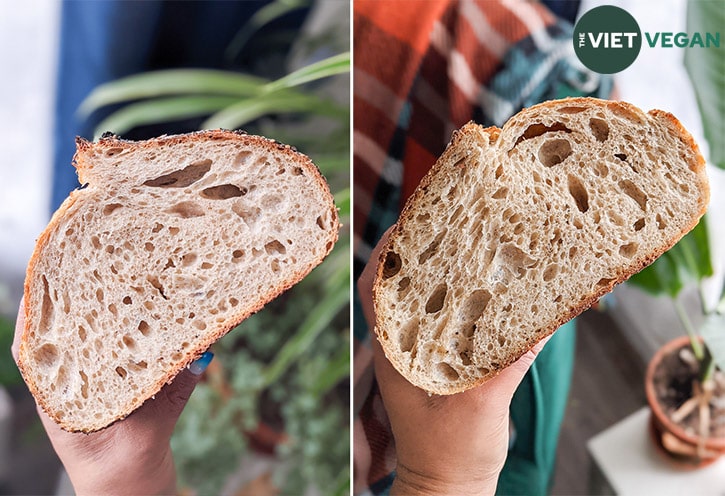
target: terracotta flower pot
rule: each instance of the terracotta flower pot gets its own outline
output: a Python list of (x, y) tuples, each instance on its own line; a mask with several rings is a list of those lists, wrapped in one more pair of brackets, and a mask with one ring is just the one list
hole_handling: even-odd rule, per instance
[(666, 414), (657, 398), (654, 383), (655, 371), (662, 360), (670, 354), (678, 353), (680, 349), (690, 346), (690, 342), (688, 336), (683, 336), (669, 342), (659, 349), (650, 362), (647, 369), (645, 383), (646, 396), (652, 413), (651, 422), (651, 429), (654, 441), (660, 452), (666, 454), (670, 461), (683, 468), (697, 468), (709, 465), (725, 454), (725, 437), (709, 437), (704, 444), (704, 450), (697, 451), (700, 440), (700, 436), (689, 434)]

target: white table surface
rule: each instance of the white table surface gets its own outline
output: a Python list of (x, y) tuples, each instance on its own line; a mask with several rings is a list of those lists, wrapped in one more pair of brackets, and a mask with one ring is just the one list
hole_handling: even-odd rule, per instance
[(678, 469), (669, 464), (656, 449), (651, 440), (648, 426), (650, 411), (648, 407), (644, 407), (589, 440), (587, 446), (593, 460), (601, 471), (617, 495), (622, 496), (656, 495), (661, 496), (677, 495), (688, 496), (725, 496), (725, 456), (705, 469), (689, 470)]

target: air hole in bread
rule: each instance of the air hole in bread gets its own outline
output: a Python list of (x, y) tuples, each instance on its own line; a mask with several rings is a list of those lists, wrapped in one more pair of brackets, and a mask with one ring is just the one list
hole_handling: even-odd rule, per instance
[(462, 323), (472, 323), (478, 320), (483, 314), (492, 296), (488, 290), (482, 289), (476, 289), (462, 302), (459, 312), (459, 318)]
[(146, 278), (149, 283), (156, 289), (164, 300), (168, 300), (168, 298), (165, 294), (165, 291), (163, 286), (160, 282), (157, 276), (147, 276)]
[(325, 221), (323, 218), (323, 216), (318, 216), (316, 220), (316, 224), (320, 229), (324, 230), (326, 229), (325, 225)]
[(236, 307), (239, 303), (239, 302), (240, 301), (235, 298), (230, 298), (229, 303), (232, 307)]
[(168, 228), (170, 235), (174, 236), (178, 234), (180, 231), (181, 230), (177, 227), (170, 227)]
[(470, 349), (467, 348), (459, 352), (459, 356), (463, 365), (468, 367), (472, 363), (470, 355)]
[(605, 120), (596, 118), (591, 118), (589, 121), (589, 125), (593, 135), (598, 142), (603, 142), (607, 140), (609, 136), (610, 129), (608, 124)]
[(245, 252), (242, 250), (237, 249), (232, 252), (232, 261), (236, 263), (240, 262), (241, 260), (244, 256)]
[(96, 298), (100, 304), (101, 302), (102, 304), (104, 297), (104, 293), (102, 289), (100, 288), (96, 290)]
[(128, 305), (132, 304), (132, 298), (129, 296), (125, 296), (122, 301), (124, 305), (125, 304)]
[(126, 369), (120, 366), (117, 366), (115, 370), (118, 375), (122, 378), (124, 378), (127, 376), (127, 372)]
[(551, 263), (553, 264), (548, 265), (543, 274), (543, 280), (546, 282), (550, 281), (556, 277), (559, 271), (559, 265), (555, 263)]
[(383, 267), (382, 275), (385, 280), (396, 275), (400, 270), (402, 266), (402, 262), (400, 256), (392, 250), (387, 252), (384, 262)]
[(203, 262), (200, 267), (202, 268), (200, 269), (206, 269), (204, 270), (210, 269), (214, 267), (214, 264), (212, 264), (208, 262)]
[(419, 265), (423, 264), (431, 258), (437, 251), (447, 231), (444, 230), (443, 232), (439, 233), (423, 252), (419, 255), (418, 260)]
[(451, 224), (455, 223), (458, 219), (463, 211), (463, 206), (459, 204), (455, 210), (448, 220), (448, 223)]
[(211, 168), (212, 162), (209, 158), (195, 163), (188, 166), (183, 169), (172, 172), (158, 177), (154, 179), (150, 179), (142, 183), (146, 186), (166, 188), (176, 188), (187, 187), (201, 179)]
[(431, 294), (426, 303), (425, 310), (426, 314), (433, 314), (439, 312), (443, 307), (448, 288), (446, 283), (440, 283), (434, 290)]
[(646, 204), (648, 199), (646, 194), (630, 180), (623, 180), (619, 182), (619, 186), (625, 194), (634, 200), (643, 211), (647, 210), (646, 209)]
[(636, 231), (640, 231), (645, 225), (645, 220), (644, 218), (640, 218), (634, 223), (633, 228)]
[(568, 133), (572, 131), (563, 124), (559, 122), (556, 122), (550, 126), (539, 123), (530, 125), (517, 140), (514, 145), (514, 147), (522, 141), (540, 136), (546, 133), (561, 131)]
[(410, 279), (409, 277), (405, 277), (401, 279), (400, 280), (398, 284), (398, 292), (401, 293), (408, 289), (408, 288), (410, 284)]
[(419, 323), (417, 320), (413, 320), (406, 323), (401, 329), (398, 335), (398, 342), (401, 352), (410, 352), (416, 345), (418, 338), (418, 331)]
[(636, 253), (638, 248), (638, 244), (634, 242), (622, 245), (619, 249), (619, 254), (624, 257), (628, 258), (632, 258)]
[(292, 170), (292, 174), (296, 176), (300, 176), (303, 175), (303, 169), (300, 167), (293, 167)]
[(543, 143), (538, 152), (538, 159), (545, 167), (552, 167), (562, 162), (572, 154), (572, 148), (570, 142), (565, 139), (560, 138), (556, 139), (550, 139)]
[(503, 165), (499, 165), (496, 169), (495, 172), (495, 178), (498, 179), (503, 175), (504, 171)]
[(103, 154), (107, 157), (112, 157), (123, 152), (124, 150), (125, 149), (119, 147), (115, 147), (110, 149), (109, 149)]
[(621, 161), (626, 161), (627, 159), (627, 155), (623, 153), (618, 153), (614, 154), (614, 156)]
[(163, 229), (164, 225), (157, 222), (152, 229), (152, 233), (157, 233), (161, 231)]
[(662, 217), (658, 212), (656, 215), (656, 222), (658, 229), (662, 230), (666, 228), (667, 226), (666, 222), (665, 222)]
[(136, 345), (136, 341), (131, 337), (127, 335), (124, 335), (122, 339), (123, 344), (128, 348), (130, 349), (134, 349)]
[(88, 397), (88, 377), (82, 369), (79, 373), (82, 382), (81, 387), (81, 396), (85, 399), (89, 398)]
[(566, 114), (574, 114), (582, 112), (586, 110), (586, 108), (585, 107), (573, 106), (568, 106), (566, 107), (562, 107), (557, 110), (559, 113)]
[(618, 213), (613, 210), (609, 210), (608, 215), (614, 225), (621, 227), (625, 226), (626, 222)]
[(644, 115), (634, 111), (631, 106), (626, 106), (618, 102), (611, 102), (606, 106), (613, 114), (617, 116), (625, 119), (637, 124), (644, 124)]
[(266, 253), (270, 255), (275, 254), (285, 254), (286, 250), (285, 246), (278, 240), (274, 240), (265, 244), (265, 249)]
[[(186, 202), (181, 202), (171, 207), (171, 208), (166, 211), (171, 214), (177, 215), (184, 219), (204, 216), (205, 214), (203, 207), (196, 203), (191, 201), (184, 201)], [(178, 233), (178, 227), (177, 230)]]
[(36, 363), (40, 366), (49, 368), (55, 365), (59, 358), (59, 353), (57, 347), (54, 345), (49, 343), (43, 345), (34, 351), (33, 357)]
[(212, 200), (223, 200), (243, 196), (247, 194), (248, 190), (246, 187), (240, 187), (230, 184), (224, 184), (206, 188), (201, 191), (201, 197)]
[(231, 210), (237, 215), (250, 227), (258, 220), (261, 215), (261, 209), (255, 206), (246, 206), (239, 202), (232, 205)]
[(438, 372), (448, 381), (454, 381), (459, 379), (459, 373), (449, 364), (445, 362), (439, 362), (436, 366)]
[(141, 334), (146, 337), (148, 337), (151, 333), (151, 329), (149, 325), (145, 320), (141, 320), (138, 325), (138, 329)]
[(593, 167), (593, 170), (595, 175), (603, 178), (607, 177), (609, 170), (607, 164), (604, 162), (596, 162)]
[(102, 210), (102, 214), (106, 216), (107, 216), (111, 214), (115, 211), (123, 206), (122, 204), (116, 203), (112, 203), (104, 206)]
[(38, 329), (39, 333), (43, 334), (49, 330), (53, 324), (54, 320), (54, 314), (55, 308), (50, 296), (48, 280), (44, 274), (41, 278), (43, 286), (40, 322)]
[(238, 168), (239, 168), (245, 165), (249, 159), (252, 154), (252, 152), (248, 150), (244, 150), (244, 151), (239, 152), (236, 156), (234, 160), (234, 166)]
[(506, 197), (508, 193), (508, 188), (504, 187), (500, 187), (497, 191), (493, 193), (492, 198), (497, 199), (501, 199), (506, 198)]
[(270, 267), (272, 271), (272, 272), (276, 273), (279, 272), (280, 268), (280, 264), (278, 259), (274, 258), (270, 263)]
[(145, 242), (144, 247), (145, 250), (149, 252), (153, 252), (155, 248), (155, 246), (153, 243), (149, 242)]
[(612, 278), (602, 278), (595, 284), (599, 287), (607, 287), (611, 285), (616, 279)]

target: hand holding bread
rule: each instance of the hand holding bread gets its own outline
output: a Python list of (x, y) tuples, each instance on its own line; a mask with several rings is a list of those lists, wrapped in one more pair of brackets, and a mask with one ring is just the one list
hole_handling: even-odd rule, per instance
[[(376, 378), (395, 440), (396, 460), (396, 475), (391, 494), (432, 494), (494, 494), (500, 471), (505, 461), (509, 444), (509, 407), (513, 394), (544, 344), (544, 340), (483, 386), (450, 396), (432, 396), (412, 384), (397, 371), (386, 358), (380, 345), (373, 337), (372, 342)], [(371, 255), (370, 260), (358, 281), (360, 299), (366, 320), (371, 329), (375, 321), (372, 293), (378, 257), (388, 240), (392, 227), (383, 237)]]

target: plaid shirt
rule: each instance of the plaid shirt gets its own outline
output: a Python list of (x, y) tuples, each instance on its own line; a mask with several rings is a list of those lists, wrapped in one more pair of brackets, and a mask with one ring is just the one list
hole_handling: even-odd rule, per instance
[[(609, 96), (612, 80), (588, 71), (574, 55), (571, 24), (556, 17), (542, 4), (512, 0), (463, 0), (395, 1), (355, 0), (354, 7), (354, 275), (359, 278), (373, 248), (387, 228), (396, 222), (402, 204), (445, 148), (453, 131), (472, 119), (486, 126), (500, 126), (520, 109), (546, 100), (571, 96)], [(364, 320), (356, 290), (354, 320), (354, 493), (359, 494), (386, 494), (394, 477), (395, 451), (389, 424), (374, 378), (368, 329)]]

